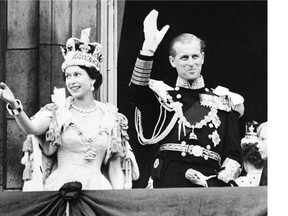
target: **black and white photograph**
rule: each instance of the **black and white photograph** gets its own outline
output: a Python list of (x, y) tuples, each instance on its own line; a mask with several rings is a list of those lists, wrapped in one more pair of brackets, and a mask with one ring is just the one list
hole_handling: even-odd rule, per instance
[[(172, 1), (90, 0), (0, 0), (0, 216), (56, 215), (115, 216), (185, 215), (254, 216), (277, 215), (270, 191), (271, 187), (285, 185), (284, 169), (277, 170), (283, 162), (276, 162), (270, 150), (277, 151), (276, 158), (285, 159), (285, 150), (280, 141), (274, 140), (285, 128), (285, 105), (282, 86), (285, 92), (285, 79), (281, 76), (285, 71), (275, 67), (285, 63), (285, 54), (280, 54), (276, 48), (285, 49), (286, 36), (273, 29), (273, 38), (268, 30), (276, 25), (285, 28), (281, 21), (276, 24), (269, 22), (272, 0), (237, 1), (231, 0), (214, 1), (198, 0)], [(282, 21), (285, 14), (282, 8), (279, 12)], [(276, 183), (270, 179), (272, 172), (276, 178)], [(269, 46), (271, 40), (279, 44)], [(281, 194), (281, 187), (274, 190)]]

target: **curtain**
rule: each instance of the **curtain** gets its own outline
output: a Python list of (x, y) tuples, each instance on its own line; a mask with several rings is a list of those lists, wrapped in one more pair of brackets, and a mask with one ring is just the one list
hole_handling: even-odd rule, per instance
[(0, 192), (0, 215), (16, 216), (38, 216), (42, 215), (57, 216), (67, 215), (74, 216), (87, 216), (102, 215), (107, 216), (148, 215), (150, 216), (155, 215), (159, 216), (182, 215), (231, 215), (235, 216), (240, 215), (267, 215), (267, 187), (265, 186), (244, 188), (246, 187), (192, 188), (146, 189), (118, 190), (109, 190), (87, 191), (81, 190), (81, 184), (76, 182), (65, 184), (59, 191), (43, 192), (30, 192), (10, 191)]

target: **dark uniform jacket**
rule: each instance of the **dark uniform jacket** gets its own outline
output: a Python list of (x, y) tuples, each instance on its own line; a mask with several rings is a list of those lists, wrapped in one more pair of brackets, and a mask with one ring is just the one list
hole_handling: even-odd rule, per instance
[[(205, 88), (204, 81), (202, 77), (194, 81), (191, 85), (178, 77), (175, 89), (170, 87), (160, 81), (151, 80), (150, 77), (153, 61), (153, 57), (143, 56), (139, 55), (135, 65), (130, 85), (130, 100), (139, 110), (137, 119), (139, 124), (136, 126), (138, 133), (141, 142), (141, 137), (144, 144), (155, 144), (159, 150), (156, 154), (152, 172), (152, 178), (154, 181), (154, 187), (196, 187), (185, 178), (185, 172), (190, 168), (198, 171), (207, 176), (216, 175), (208, 181), (208, 186), (218, 186), (227, 185), (217, 179), (217, 175), (223, 163), (227, 159), (242, 164), (239, 132), (238, 125), (239, 113), (243, 111), (243, 104), (240, 106), (233, 106), (227, 96), (221, 97), (215, 94), (210, 90)], [(179, 117), (175, 118), (175, 104), (180, 106), (183, 113), (184, 118)], [(151, 137), (154, 130), (154, 141), (144, 138)], [(158, 138), (155, 131), (159, 131)], [(186, 146), (180, 148), (179, 145)]]
[(268, 184), (268, 180), (267, 176), (268, 174), (267, 170), (268, 164), (267, 160), (265, 160), (261, 176), (259, 186), (267, 186)]

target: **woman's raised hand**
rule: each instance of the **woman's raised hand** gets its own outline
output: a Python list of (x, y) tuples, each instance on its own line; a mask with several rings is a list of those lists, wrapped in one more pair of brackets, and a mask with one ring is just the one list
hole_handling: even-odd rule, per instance
[(13, 107), (14, 104), (18, 105), (17, 104), (17, 103), (15, 99), (15, 96), (14, 95), (10, 89), (5, 83), (1, 82), (0, 85), (0, 99), (8, 103)]

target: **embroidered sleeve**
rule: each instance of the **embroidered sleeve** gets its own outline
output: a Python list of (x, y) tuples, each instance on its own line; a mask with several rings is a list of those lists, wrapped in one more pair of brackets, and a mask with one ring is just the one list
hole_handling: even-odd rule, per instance
[(54, 103), (50, 103), (48, 104), (43, 107), (33, 116), (30, 118), (33, 119), (39, 117), (47, 117), (52, 118), (52, 111), (54, 106), (55, 108), (55, 104)]
[(71, 100), (72, 97), (68, 97), (65, 103), (66, 103), (65, 107), (60, 107), (60, 108), (54, 103), (50, 103), (41, 108), (31, 119), (33, 120), (34, 119), (44, 117), (49, 118), (51, 119), (48, 131), (46, 133), (46, 141), (49, 142), (54, 145), (61, 145), (61, 134), (63, 130), (65, 130), (68, 125), (72, 122), (73, 122), (72, 114), (69, 112), (68, 107), (70, 106)]
[(60, 134), (61, 130), (60, 129), (61, 127), (59, 123), (56, 115), (56, 110), (57, 112), (58, 108), (55, 104), (56, 103), (49, 103), (40, 109), (31, 119), (32, 120), (39, 118), (47, 118), (51, 119), (48, 130), (46, 133), (46, 141), (51, 143), (54, 144), (61, 145), (61, 139)]
[(137, 59), (135, 64), (133, 72), (130, 83), (141, 86), (148, 86), (149, 81), (153, 63), (153, 57), (149, 56), (142, 56), (140, 55)]

